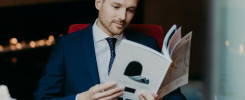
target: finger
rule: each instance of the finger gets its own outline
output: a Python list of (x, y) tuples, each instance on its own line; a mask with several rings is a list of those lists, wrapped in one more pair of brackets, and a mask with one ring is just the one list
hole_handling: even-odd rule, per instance
[(149, 100), (154, 100), (154, 98), (146, 93), (147, 92), (142, 91), (144, 92), (141, 93), (144, 98), (144, 99)]
[[(123, 90), (123, 88), (119, 87), (111, 89), (110, 89), (106, 91), (100, 93), (96, 93), (95, 96), (95, 98), (99, 98), (97, 99), (110, 96), (119, 92), (122, 92)], [(113, 99), (113, 98), (112, 97), (112, 99)]]
[(151, 93), (154, 98), (155, 99), (159, 98), (158, 97), (157, 93), (155, 92), (153, 92)]
[(117, 83), (113, 81), (109, 81), (111, 82), (106, 82), (95, 86), (91, 88), (91, 90), (94, 94), (100, 92), (102, 92), (102, 90), (106, 90), (112, 87), (116, 86)]
[(99, 100), (111, 100), (115, 98), (117, 98), (124, 93), (122, 92), (124, 91), (121, 91), (117, 92), (113, 94), (108, 96), (101, 99)]
[(141, 91), (138, 95), (139, 99), (142, 100), (146, 100), (146, 99), (143, 95)]

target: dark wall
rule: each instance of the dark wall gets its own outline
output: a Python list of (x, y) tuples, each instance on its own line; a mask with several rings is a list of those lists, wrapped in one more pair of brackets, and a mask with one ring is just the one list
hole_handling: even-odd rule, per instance
[(24, 40), (39, 39), (45, 37), (46, 37), (51, 34), (64, 34), (68, 31), (68, 26), (75, 23), (89, 23), (94, 19), (97, 17), (97, 12), (95, 8), (94, 7), (93, 2), (68, 2), (66, 3), (54, 3), (48, 4), (32, 5), (24, 6), (12, 7), (8, 7), (0, 8), (1, 15), (0, 18), (0, 26), (1, 28), (0, 33), (1, 31), (0, 37), (1, 39), (0, 44), (6, 44), (7, 39), (11, 38), (12, 37), (16, 37), (19, 39)]
[[(10, 7), (4, 7), (0, 8), (0, 14), (1, 12), (0, 21), (0, 44), (6, 44), (8, 43), (8, 39), (12, 37), (16, 37), (21, 40), (41, 39), (39, 38), (42, 37), (46, 37), (51, 34), (66, 34), (66, 33), (68, 29), (69, 25), (77, 23), (88, 23), (92, 22), (96, 17), (97, 19), (97, 11), (94, 6), (94, 1), (92, 0), (90, 1), (70, 2), (58, 3), (40, 4), (24, 6)], [(139, 9), (138, 8), (134, 19), (133, 19), (132, 23), (142, 23), (143, 21), (143, 1), (140, 2)]]
[(204, 62), (205, 56), (207, 56), (206, 50), (206, 46), (205, 41), (208, 40), (207, 37), (208, 16), (209, 0), (157, 0), (146, 0), (145, 3), (145, 10), (144, 17), (145, 15), (144, 22), (146, 23), (162, 25), (164, 33), (166, 33), (170, 29), (173, 24), (175, 24), (179, 27), (182, 26), (182, 36), (183, 36), (188, 33), (188, 32), (193, 31), (192, 38), (191, 50), (190, 55), (190, 64), (189, 75), (190, 79), (198, 80), (202, 80), (204, 78), (204, 74), (205, 70), (207, 67), (205, 63)]

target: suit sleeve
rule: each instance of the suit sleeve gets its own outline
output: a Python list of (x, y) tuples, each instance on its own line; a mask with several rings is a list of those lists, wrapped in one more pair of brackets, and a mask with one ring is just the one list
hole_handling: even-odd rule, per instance
[(175, 90), (163, 97), (163, 100), (186, 100), (185, 96), (182, 94), (180, 88), (179, 88)]
[(42, 77), (39, 82), (39, 84), (37, 90), (34, 94), (34, 99), (37, 100), (75, 100), (76, 94), (64, 97), (63, 91), (64, 83), (64, 73), (65, 75), (64, 66), (64, 52), (62, 40), (63, 39), (59, 38), (56, 43), (52, 51), (46, 66)]

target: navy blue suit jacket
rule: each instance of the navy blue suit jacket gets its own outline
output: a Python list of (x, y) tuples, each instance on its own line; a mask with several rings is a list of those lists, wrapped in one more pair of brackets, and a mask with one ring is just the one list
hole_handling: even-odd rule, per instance
[[(91, 87), (95, 85), (100, 83), (97, 67), (94, 47), (92, 29), (92, 24), (85, 29), (60, 37), (57, 41), (54, 47), (47, 64), (42, 78), (40, 79), (39, 86), (37, 90), (34, 94), (34, 98), (37, 100), (75, 100), (76, 94), (86, 91)], [(130, 40), (143, 44), (150, 47), (154, 49), (158, 49), (157, 43), (155, 39), (141, 34), (135, 33), (131, 33), (125, 32), (125, 37)], [(171, 100), (181, 100), (184, 98), (181, 94), (179, 89), (164, 97), (167, 99), (172, 98)]]

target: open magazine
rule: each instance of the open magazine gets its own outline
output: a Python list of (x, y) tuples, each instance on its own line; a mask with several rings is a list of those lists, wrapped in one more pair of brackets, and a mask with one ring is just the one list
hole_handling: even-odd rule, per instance
[(188, 82), (190, 51), (191, 44), (192, 32), (189, 33), (182, 38), (181, 37), (181, 27), (177, 29), (176, 25), (173, 25), (166, 35), (163, 41), (162, 51), (161, 53), (141, 44), (129, 40), (123, 39), (118, 49), (116, 58), (115, 59), (110, 72), (109, 79), (117, 82), (119, 86), (123, 87), (124, 89), (123, 95), (120, 97), (127, 99), (138, 100), (138, 92), (144, 91), (150, 95), (152, 91), (156, 91), (160, 98), (181, 86), (182, 86), (188, 83)]

